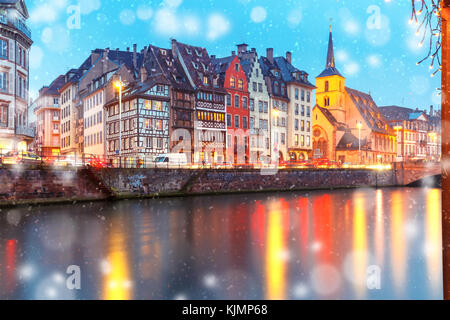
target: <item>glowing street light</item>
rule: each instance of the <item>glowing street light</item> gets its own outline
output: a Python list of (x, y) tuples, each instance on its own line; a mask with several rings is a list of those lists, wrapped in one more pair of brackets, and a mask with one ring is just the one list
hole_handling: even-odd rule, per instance
[(122, 134), (121, 128), (122, 116), (122, 93), (124, 84), (123, 83), (121, 78), (120, 76), (119, 80), (114, 82), (114, 86), (117, 90), (118, 88), (119, 96), (119, 151), (119, 164), (121, 168), (121, 158)]

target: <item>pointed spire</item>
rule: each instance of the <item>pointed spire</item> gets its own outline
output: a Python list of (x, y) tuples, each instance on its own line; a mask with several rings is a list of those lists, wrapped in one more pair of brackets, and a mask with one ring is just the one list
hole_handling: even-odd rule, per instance
[(334, 51), (333, 42), (332, 31), (332, 27), (330, 23), (330, 31), (328, 49), (327, 60), (326, 64), (326, 68), (335, 68), (335, 62)]

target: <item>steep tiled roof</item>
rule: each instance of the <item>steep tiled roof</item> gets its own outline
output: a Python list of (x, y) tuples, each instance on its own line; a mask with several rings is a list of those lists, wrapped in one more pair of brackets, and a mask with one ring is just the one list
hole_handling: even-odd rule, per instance
[(219, 82), (222, 87), (224, 86), (226, 72), (234, 59), (234, 56), (230, 56), (228, 57), (213, 59), (211, 61), (214, 67), (214, 69), (217, 75), (219, 75)]
[[(275, 61), (277, 65), (280, 69), (284, 81), (289, 82), (295, 82), (301, 85), (306, 86), (311, 88), (315, 88), (315, 86), (311, 83), (309, 81), (307, 77), (309, 75), (304, 71), (300, 70), (295, 67), (290, 63), (283, 57), (277, 57), (276, 56)], [(299, 73), (303, 74), (305, 78), (303, 78), (297, 79), (293, 74), (295, 73)]]
[(406, 121), (410, 119), (410, 114), (414, 112), (414, 110), (413, 109), (397, 106), (387, 106), (383, 107), (379, 107), (380, 111), (387, 121)]
[[(287, 87), (285, 82), (281, 74), (281, 70), (274, 59), (273, 63), (266, 57), (261, 57), (259, 61), (261, 66), (262, 72), (265, 77), (269, 79), (268, 82), (266, 78), (266, 81), (269, 92), (269, 94), (276, 97), (285, 99), (289, 100), (287, 93)], [(277, 93), (275, 93), (274, 88), (274, 82), (278, 82), (280, 86), (284, 84), (286, 86), (285, 95), (281, 95), (281, 90)], [(276, 70), (280, 70), (280, 76), (276, 77), (272, 72)]]
[(59, 90), (65, 83), (65, 75), (60, 75), (47, 87), (42, 87), (39, 93), (40, 96), (49, 95), (59, 95)]
[(175, 58), (171, 49), (165, 49), (150, 45), (144, 55), (143, 64), (144, 68), (146, 69), (148, 78), (153, 79), (158, 75), (163, 75), (170, 85), (178, 89), (189, 91), (194, 91), (187, 78), (179, 61)]
[(393, 134), (393, 130), (387, 122), (380, 110), (370, 95), (347, 87), (346, 90), (349, 96), (363, 117), (370, 128), (374, 131), (385, 134)]
[[(182, 61), (193, 84), (196, 88), (200, 88), (218, 91), (225, 93), (225, 90), (215, 87), (214, 87), (213, 83), (217, 76), (214, 71), (214, 68), (211, 62), (210, 56), (205, 48), (193, 46), (178, 42), (174, 40), (175, 44), (182, 59)], [(208, 77), (208, 85), (203, 84), (203, 78), (204, 76)]]

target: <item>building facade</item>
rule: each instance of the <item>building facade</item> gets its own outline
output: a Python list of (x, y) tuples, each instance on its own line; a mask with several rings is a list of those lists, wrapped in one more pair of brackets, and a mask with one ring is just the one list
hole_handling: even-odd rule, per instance
[(61, 128), (61, 140), (60, 144), (61, 148), (61, 155), (80, 156), (81, 154), (77, 139), (77, 131), (78, 129), (77, 124), (79, 116), (78, 111), (76, 106), (78, 102), (77, 100), (78, 94), (78, 83), (80, 72), (78, 69), (71, 69), (65, 76), (65, 84), (59, 89), (60, 97), (60, 106)]
[(29, 16), (24, 0), (10, 0), (8, 1), (0, 1), (0, 154), (13, 150), (20, 151), (26, 151), (34, 139), (35, 133), (28, 125), (28, 110), (29, 66), (29, 51), (32, 44), (31, 33), (25, 22)]
[(330, 29), (327, 59), (325, 69), (316, 79), (316, 105), (313, 111), (313, 158), (324, 158), (342, 163), (363, 164), (393, 163), (396, 159), (396, 133), (384, 118), (370, 94), (346, 87), (345, 78), (337, 69), (335, 62), (332, 33)]
[(272, 162), (285, 161), (289, 159), (287, 142), (288, 112), (289, 98), (288, 96), (287, 85), (282, 76), (280, 67), (276, 63), (273, 53), (273, 49), (269, 48), (267, 51), (267, 57), (261, 57), (259, 61), (261, 66), (264, 77), (270, 98), (269, 105), (269, 117), (270, 145)]
[(249, 94), (246, 74), (237, 55), (233, 52), (233, 56), (217, 59), (213, 59), (212, 62), (219, 77), (219, 85), (225, 89), (227, 93), (226, 98), (226, 105), (227, 109), (226, 120), (227, 129), (226, 142), (226, 162), (236, 164), (245, 164), (249, 162), (249, 146), (250, 138), (249, 119), (250, 115), (249, 108)]
[(39, 155), (47, 157), (55, 157), (60, 155), (61, 144), (60, 127), (61, 123), (60, 94), (59, 90), (65, 85), (65, 76), (61, 75), (51, 83), (48, 87), (44, 87), (40, 89), (38, 97), (35, 102), (36, 107), (34, 112), (36, 116), (36, 150)]
[(209, 55), (206, 49), (185, 44), (173, 40), (172, 45), (172, 52), (175, 53), (176, 58), (182, 66), (190, 85), (195, 91), (195, 111), (194, 134), (194, 153), (193, 157), (194, 163), (199, 165), (206, 164), (220, 164), (225, 161), (226, 149), (225, 141), (226, 139), (226, 110), (225, 101), (226, 91), (219, 87), (218, 76), (215, 72)]
[(308, 77), (310, 76), (304, 71), (298, 69), (292, 65), (292, 52), (287, 52), (285, 57), (278, 57), (274, 59), (280, 69), (282, 78), (286, 83), (289, 100), (287, 116), (287, 136), (288, 160), (292, 161), (303, 160), (307, 160), (312, 152), (312, 123), (313, 91), (316, 87), (310, 83)]
[(259, 62), (259, 58), (256, 49), (247, 50), (248, 44), (242, 44), (237, 46), (237, 53), (243, 68), (247, 76), (247, 80), (249, 93), (249, 108), (250, 148), (250, 163), (257, 163), (264, 162), (266, 158), (271, 156), (269, 124), (269, 106), (270, 98), (262, 70)]
[[(388, 106), (379, 108), (383, 115), (396, 131), (397, 135), (397, 161), (401, 162), (420, 161), (440, 161), (441, 148), (440, 143), (440, 117), (435, 114), (431, 106), (429, 114), (425, 111), (397, 106)], [(438, 121), (435, 120), (437, 116)]]
[(169, 87), (169, 91), (170, 105), (169, 110), (170, 114), (169, 129), (169, 151), (172, 153), (185, 153), (189, 163), (193, 162), (194, 147), (194, 124), (195, 102), (195, 93), (180, 63), (180, 60), (174, 54), (177, 50), (176, 46), (170, 49), (161, 48), (150, 45), (144, 53), (144, 62), (140, 69), (141, 81), (143, 83), (149, 79), (153, 79), (159, 75)]

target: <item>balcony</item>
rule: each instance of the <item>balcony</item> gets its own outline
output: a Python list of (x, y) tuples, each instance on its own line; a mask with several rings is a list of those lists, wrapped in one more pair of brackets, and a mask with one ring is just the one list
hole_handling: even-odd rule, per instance
[(18, 30), (25, 34), (27, 37), (31, 39), (31, 31), (26, 24), (22, 20), (17, 18), (13, 20), (8, 18), (7, 16), (2, 14), (1, 16), (0, 14), (0, 23), (7, 25), (13, 26)]
[(34, 128), (24, 127), (16, 127), (15, 132), (16, 135), (20, 135), (32, 138), (35, 138), (35, 132)]

